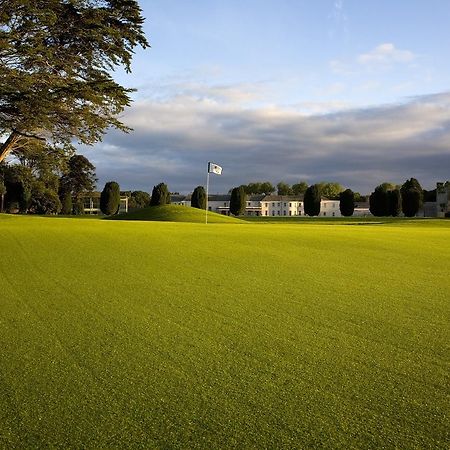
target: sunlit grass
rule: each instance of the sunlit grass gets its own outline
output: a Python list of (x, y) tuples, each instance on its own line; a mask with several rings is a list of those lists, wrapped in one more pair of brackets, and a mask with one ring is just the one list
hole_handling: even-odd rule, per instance
[(449, 294), (450, 229), (443, 220), (427, 224), (319, 227), (314, 224), (205, 224), (13, 217), (0, 215), (1, 287), (0, 324), (0, 448), (139, 448), (312, 448), (447, 448), (449, 435)]

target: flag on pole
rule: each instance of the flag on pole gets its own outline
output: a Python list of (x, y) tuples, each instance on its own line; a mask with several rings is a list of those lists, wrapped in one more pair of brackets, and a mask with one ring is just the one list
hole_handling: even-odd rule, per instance
[(214, 163), (210, 162), (208, 164), (208, 173), (214, 173), (220, 175), (222, 174), (222, 167)]

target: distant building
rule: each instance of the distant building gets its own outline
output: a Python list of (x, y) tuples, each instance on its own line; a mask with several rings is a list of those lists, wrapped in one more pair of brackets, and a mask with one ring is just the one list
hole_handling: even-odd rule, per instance
[(438, 181), (436, 189), (436, 217), (445, 217), (450, 211), (450, 184), (448, 183), (445, 184)]
[[(303, 196), (287, 196), (259, 194), (247, 196), (246, 207), (244, 215), (249, 216), (285, 217), (304, 216), (304, 207)], [(225, 194), (221, 195), (208, 195), (208, 210), (225, 215), (230, 215), (230, 194)], [(339, 200), (333, 200), (322, 198), (321, 204), (320, 217), (340, 217)], [(368, 203), (358, 203), (355, 208), (354, 216), (363, 216), (370, 215)], [(171, 203), (179, 205), (191, 206), (190, 200), (190, 196), (183, 196), (177, 195), (171, 197)]]
[[(101, 193), (97, 191), (92, 192), (84, 194), (82, 197), (84, 209), (84, 214), (102, 214), (100, 208), (100, 197)], [(120, 198), (119, 210), (119, 214), (128, 212), (128, 195), (121, 195)]]

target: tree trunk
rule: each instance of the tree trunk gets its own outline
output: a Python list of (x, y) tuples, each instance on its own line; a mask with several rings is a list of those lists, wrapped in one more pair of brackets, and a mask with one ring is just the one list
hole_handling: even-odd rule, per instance
[(0, 213), (3, 213), (4, 203), (4, 194), (1, 194), (1, 202), (0, 209)]
[(5, 159), (8, 154), (12, 151), (15, 145), (19, 139), (20, 138), (20, 134), (14, 131), (13, 131), (8, 138), (0, 147), (0, 163)]

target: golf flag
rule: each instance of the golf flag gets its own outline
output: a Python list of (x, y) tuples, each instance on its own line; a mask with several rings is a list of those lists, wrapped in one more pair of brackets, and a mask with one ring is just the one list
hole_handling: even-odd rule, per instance
[(214, 173), (220, 175), (222, 174), (222, 167), (214, 163), (210, 162), (208, 164), (208, 173)]

